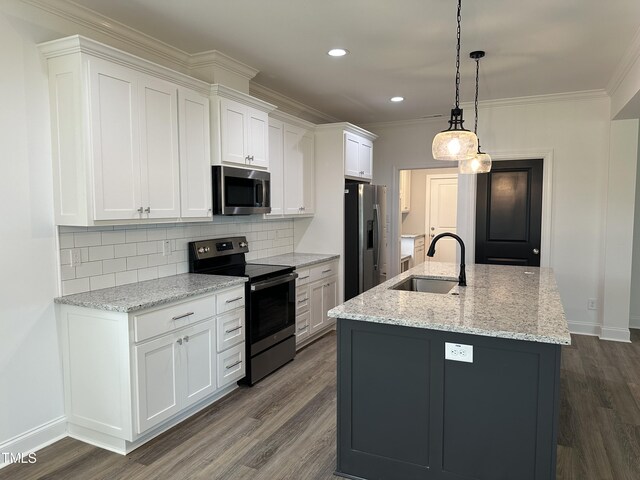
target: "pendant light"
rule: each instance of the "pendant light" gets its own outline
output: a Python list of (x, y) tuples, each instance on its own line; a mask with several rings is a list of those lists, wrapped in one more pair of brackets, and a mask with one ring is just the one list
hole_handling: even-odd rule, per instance
[(456, 161), (468, 159), (472, 159), (476, 154), (478, 145), (476, 134), (463, 128), (463, 110), (459, 108), (460, 63), (461, 19), (461, 0), (458, 0), (457, 13), (457, 35), (456, 58), (455, 101), (455, 106), (451, 111), (451, 115), (448, 129), (437, 134), (434, 139), (432, 145), (432, 152), (433, 158), (437, 160)]
[[(459, 162), (458, 171), (461, 174), (471, 174), (486, 173), (490, 172), (492, 163), (491, 157), (487, 154), (481, 151), (479, 141), (478, 142), (478, 148), (475, 157), (469, 160), (463, 160)], [(475, 51), (470, 53), (470, 57), (476, 61), (475, 115), (475, 122), (474, 131), (477, 136), (478, 114), (478, 103), (479, 81), (479, 60), (485, 56), (485, 51)]]

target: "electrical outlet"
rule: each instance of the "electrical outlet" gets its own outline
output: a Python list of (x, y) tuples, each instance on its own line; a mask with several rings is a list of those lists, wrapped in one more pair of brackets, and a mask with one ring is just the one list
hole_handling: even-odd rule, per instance
[(169, 240), (165, 240), (163, 241), (162, 250), (162, 255), (165, 256), (169, 256), (171, 253), (171, 241)]
[(458, 361), (462, 362), (473, 363), (473, 345), (468, 345), (451, 343), (445, 342), (445, 359), (448, 360)]
[(587, 306), (588, 310), (596, 310), (597, 308), (597, 300), (594, 298), (589, 298), (588, 301)]
[(70, 250), (70, 266), (73, 267), (80, 265), (82, 262), (81, 254), (81, 250), (79, 248), (75, 248)]

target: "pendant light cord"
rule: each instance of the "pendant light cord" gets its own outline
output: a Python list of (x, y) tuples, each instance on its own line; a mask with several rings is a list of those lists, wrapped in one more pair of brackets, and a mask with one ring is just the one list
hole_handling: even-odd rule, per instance
[(460, 55), (461, 33), (461, 0), (458, 0), (457, 15), (457, 36), (456, 59), (456, 78), (455, 101), (455, 108), (459, 110), (459, 97), (460, 75)]
[(479, 81), (479, 58), (475, 58), (476, 64), (476, 72), (475, 95), (475, 121), (474, 132), (477, 136), (478, 116), (478, 103)]

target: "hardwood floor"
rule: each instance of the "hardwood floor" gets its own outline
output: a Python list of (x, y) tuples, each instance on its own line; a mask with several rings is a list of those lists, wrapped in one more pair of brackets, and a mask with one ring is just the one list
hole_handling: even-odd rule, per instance
[[(9, 465), (0, 471), (0, 480), (55, 479), (142, 479), (297, 480), (325, 480), (337, 478), (332, 475), (335, 465), (335, 374), (336, 336), (331, 333), (298, 353), (295, 360), (252, 388), (243, 388), (124, 457), (68, 438), (37, 452), (37, 464)], [(601, 341), (594, 337), (573, 336), (573, 346), (563, 348), (557, 480), (636, 480), (640, 478), (640, 331), (632, 331), (632, 344)]]

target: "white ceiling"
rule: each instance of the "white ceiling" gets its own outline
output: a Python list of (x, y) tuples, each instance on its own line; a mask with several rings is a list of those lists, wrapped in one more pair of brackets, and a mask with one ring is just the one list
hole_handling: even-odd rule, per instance
[[(365, 123), (416, 118), (437, 114), (448, 115), (454, 96), (455, 24), (456, 0), (74, 0), (80, 4), (190, 53), (216, 49), (261, 71), (254, 81), (342, 120)], [(483, 49), (488, 55), (481, 61), (480, 98), (484, 100), (599, 89), (604, 88), (640, 26), (640, 0), (538, 0), (532, 1), (462, 0), (462, 101), (473, 100), (475, 64), (468, 56), (469, 51)], [(352, 52), (344, 58), (330, 58), (325, 51), (340, 46)], [(389, 97), (402, 94), (406, 99), (402, 104), (390, 104)]]

